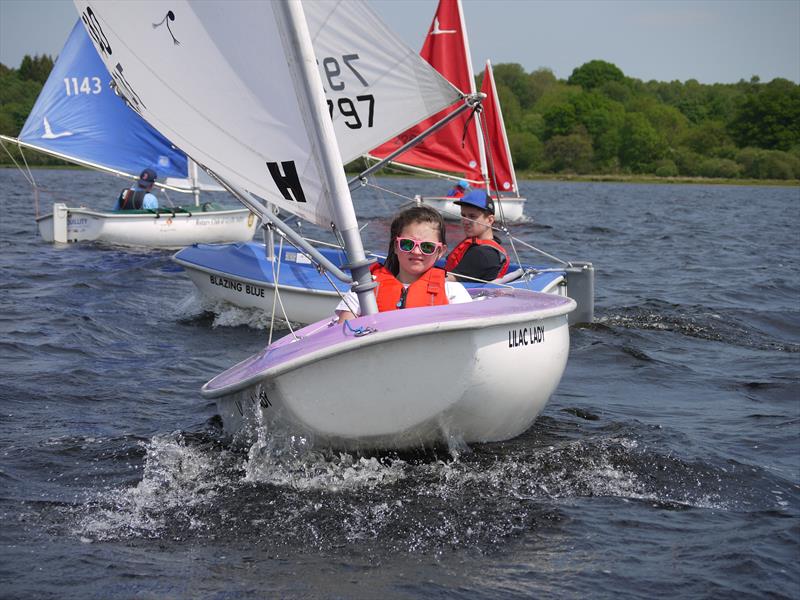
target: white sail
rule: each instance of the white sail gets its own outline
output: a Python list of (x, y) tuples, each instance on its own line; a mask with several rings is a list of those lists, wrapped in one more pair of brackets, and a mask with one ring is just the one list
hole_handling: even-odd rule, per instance
[(349, 162), (422, 120), (457, 101), (461, 97), (460, 91), (398, 38), (362, 0), (329, 1), (305, 0), (303, 4), (340, 151), (345, 162)]
[[(270, 2), (189, 3), (184, 0), (140, 2), (106, 2), (75, 0), (83, 21), (118, 88), (133, 108), (188, 155), (224, 179), (307, 220), (326, 226), (334, 220), (329, 191), (321, 176), (314, 150), (316, 142), (298, 101), (290, 57), (284, 51), (283, 35)], [(457, 99), (459, 93), (419, 60), (413, 52), (379, 28), (380, 22), (362, 2), (346, 2), (346, 10), (337, 3), (306, 2), (307, 17), (326, 91), (336, 93), (327, 98), (333, 106), (336, 136), (344, 161), (359, 155), (381, 141)], [(422, 81), (414, 95), (435, 97), (433, 101), (412, 101), (407, 92), (402, 103), (393, 98), (399, 91), (395, 71), (403, 77)], [(373, 31), (372, 49), (360, 39), (365, 29)], [(352, 102), (341, 101), (357, 85)], [(362, 125), (356, 128), (355, 111)], [(371, 95), (372, 101), (357, 97)]]

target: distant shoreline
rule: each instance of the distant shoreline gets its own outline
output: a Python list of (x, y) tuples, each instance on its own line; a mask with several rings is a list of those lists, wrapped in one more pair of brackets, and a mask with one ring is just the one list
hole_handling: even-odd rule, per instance
[[(800, 180), (710, 178), (681, 176), (669, 177), (659, 177), (654, 175), (594, 174), (557, 174), (524, 172), (517, 177), (521, 181), (542, 181), (565, 182), (652, 184), (726, 185), (745, 186), (800, 187)], [(65, 169), (70, 170), (92, 170), (85, 167), (74, 165), (31, 165), (30, 169), (41, 170)], [(409, 174), (385, 173), (379, 177), (398, 177), (428, 179), (436, 179), (425, 175)], [(0, 169), (17, 169), (14, 164), (0, 164)], [(348, 172), (348, 175), (355, 175), (357, 172)]]

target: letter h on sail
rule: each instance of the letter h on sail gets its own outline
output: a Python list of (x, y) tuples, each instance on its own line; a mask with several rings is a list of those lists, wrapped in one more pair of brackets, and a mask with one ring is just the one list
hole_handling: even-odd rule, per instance
[(283, 196), (286, 200), (300, 202), (306, 202), (306, 198), (299, 180), (294, 161), (282, 161), (280, 164), (283, 170), (282, 174), (277, 162), (268, 162), (266, 163), (270, 173), (276, 185)]

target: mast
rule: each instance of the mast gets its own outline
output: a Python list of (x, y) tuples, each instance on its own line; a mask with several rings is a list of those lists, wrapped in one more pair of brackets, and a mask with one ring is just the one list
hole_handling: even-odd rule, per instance
[(200, 206), (200, 194), (198, 170), (197, 164), (189, 157), (187, 157), (188, 167), (188, 174), (195, 203), (195, 206)]
[(371, 262), (366, 258), (350, 194), (334, 132), (333, 124), (327, 113), (320, 110), (326, 103), (307, 24), (300, 0), (290, 0), (286, 2), (277, 2), (272, 5), (277, 19), (287, 25), (283, 30), (288, 57), (296, 62), (298, 77), (294, 78), (298, 100), (304, 107), (309, 120), (310, 131), (313, 135), (312, 144), (317, 144), (321, 161), (319, 167), (324, 181), (331, 195), (334, 221), (343, 239), (350, 269), (353, 275), (354, 284), (352, 288), (358, 296), (362, 315), (376, 314), (378, 310), (373, 290), (375, 286), (369, 268)]
[[(473, 70), (472, 67), (467, 31), (463, 14), (461, 0), (456, 0), (460, 22), (466, 60), (466, 66), (469, 78), (469, 94), (475, 94), (476, 90)], [(478, 143), (479, 157), (482, 177), (488, 194), (490, 188), (486, 155), (484, 143), (484, 138), (479, 116), (476, 115), (473, 117), (475, 125)]]

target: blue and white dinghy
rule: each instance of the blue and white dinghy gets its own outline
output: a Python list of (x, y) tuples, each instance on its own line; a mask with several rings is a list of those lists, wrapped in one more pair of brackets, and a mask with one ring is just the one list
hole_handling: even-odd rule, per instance
[[(111, 3), (75, 0), (107, 66), (121, 65), (128, 87), (141, 97), (140, 113), (202, 165), (262, 219), (291, 238), (294, 231), (273, 215), (271, 204), (318, 225), (333, 228), (342, 241), (350, 275), (333, 268), (329, 271), (350, 285), (357, 296), (364, 316), (338, 325), (324, 319), (267, 346), (263, 351), (211, 380), (202, 389), (203, 396), (215, 399), (227, 430), (234, 432), (266, 424), (266, 433), (284, 427), (311, 442), (337, 448), (410, 448), (457, 440), (468, 442), (505, 440), (524, 431), (540, 413), (563, 374), (569, 349), (568, 315), (576, 306), (571, 298), (513, 289), (477, 291), (471, 303), (377, 313), (374, 287), (343, 167), (350, 154), (342, 146), (358, 155), (409, 126), (400, 115), (422, 94), (430, 100), (418, 104), (424, 117), (463, 97), (430, 68), (421, 68), (408, 57), (415, 57), (362, 2), (185, 2)], [(375, 84), (388, 74), (400, 78), (410, 74), (401, 99)], [(323, 54), (310, 42), (324, 31), (337, 47), (334, 54)], [(301, 239), (291, 239), (318, 263), (330, 262)], [(344, 121), (353, 122), (356, 111), (363, 127), (349, 130)], [(205, 93), (211, 79), (218, 82), (215, 96)]]
[[(188, 203), (157, 210), (95, 210), (84, 207), (72, 207), (57, 201), (51, 213), (39, 214), (40, 190), (29, 170), (25, 173), (34, 190), (36, 201), (36, 219), (41, 237), (48, 242), (96, 241), (121, 245), (161, 248), (177, 248), (200, 242), (233, 242), (251, 240), (258, 222), (253, 214), (240, 206), (224, 209), (200, 201), (200, 191), (223, 191), (220, 186), (207, 177), (201, 178), (196, 164), (125, 104), (108, 83), (112, 80), (82, 24), (79, 20), (74, 27), (17, 139), (0, 136), (6, 142), (52, 155), (74, 163), (116, 175), (134, 181), (145, 167), (155, 170), (159, 177), (157, 187), (193, 197)], [(108, 209), (113, 207), (115, 198), (108, 198)]]

